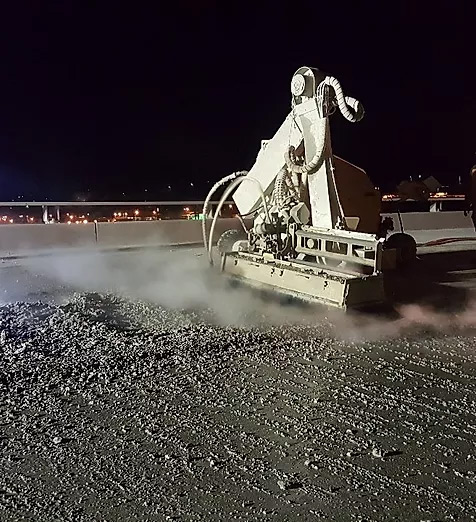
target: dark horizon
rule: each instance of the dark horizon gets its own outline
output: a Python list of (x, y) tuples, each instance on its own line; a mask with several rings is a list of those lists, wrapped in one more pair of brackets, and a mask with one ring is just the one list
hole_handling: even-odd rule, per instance
[(2, 83), (0, 89), (0, 199), (73, 199), (84, 197), (91, 199), (151, 199), (203, 197), (209, 184), (232, 171), (251, 168), (262, 139), (271, 138), (289, 111), (291, 74), (302, 65), (317, 67), (339, 78), (346, 94), (360, 99), (367, 113), (363, 121), (352, 126), (337, 115), (331, 119), (334, 153), (365, 169), (375, 184), (389, 191), (403, 178), (433, 175), (446, 184), (465, 177), (476, 160), (476, 94), (470, 7), (456, 2), (436, 2), (431, 11), (401, 0), (384, 9), (341, 4), (328, 10), (314, 2), (298, 6), (288, 3), (255, 6), (249, 9), (222, 6), (217, 2), (187, 3), (139, 8), (123, 3), (97, 6), (76, 2), (27, 3), (3, 8), (1, 40)]

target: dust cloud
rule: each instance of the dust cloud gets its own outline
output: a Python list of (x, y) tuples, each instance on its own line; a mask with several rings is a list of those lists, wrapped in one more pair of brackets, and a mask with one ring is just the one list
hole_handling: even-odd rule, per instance
[(109, 293), (131, 299), (142, 300), (164, 307), (180, 310), (207, 310), (216, 322), (225, 325), (241, 325), (253, 322), (263, 316), (271, 314), (276, 321), (280, 307), (269, 304), (264, 305), (248, 288), (232, 288), (227, 279), (220, 275), (219, 270), (210, 268), (205, 253), (200, 249), (177, 248), (172, 250), (166, 249), (149, 249), (100, 252), (92, 251), (56, 257), (40, 258), (29, 260), (28, 269), (62, 285), (66, 285), (75, 291)]
[(476, 324), (476, 301), (471, 302), (463, 311), (456, 313), (441, 313), (428, 306), (410, 304), (398, 307), (393, 315), (348, 312), (309, 305), (283, 303), (282, 299), (266, 299), (259, 293), (244, 286), (232, 287), (228, 279), (220, 274), (218, 268), (211, 269), (203, 250), (184, 248), (171, 249), (148, 249), (98, 252), (94, 251), (32, 259), (28, 260), (28, 270), (80, 292), (108, 293), (134, 300), (142, 300), (167, 308), (182, 310), (207, 311), (209, 320), (225, 326), (253, 327), (259, 325), (299, 325), (324, 329), (330, 335), (343, 340), (362, 341), (396, 338), (414, 329), (429, 329), (440, 332), (474, 328)]

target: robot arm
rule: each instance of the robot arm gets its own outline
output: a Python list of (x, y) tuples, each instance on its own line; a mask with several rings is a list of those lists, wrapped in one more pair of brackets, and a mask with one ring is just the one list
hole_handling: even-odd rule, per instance
[[(282, 210), (286, 205), (304, 203), (310, 206), (313, 227), (334, 228), (343, 222), (344, 218), (334, 177), (328, 118), (338, 108), (345, 118), (352, 122), (362, 119), (364, 112), (362, 105), (355, 98), (345, 97), (338, 80), (319, 71), (308, 67), (301, 67), (294, 75), (291, 82), (292, 110), (271, 140), (263, 142), (256, 161), (247, 176), (257, 181), (272, 206), (276, 205)], [(241, 214), (250, 214), (260, 207), (260, 192), (257, 186), (253, 187), (248, 184), (242, 184), (235, 193), (234, 200)]]

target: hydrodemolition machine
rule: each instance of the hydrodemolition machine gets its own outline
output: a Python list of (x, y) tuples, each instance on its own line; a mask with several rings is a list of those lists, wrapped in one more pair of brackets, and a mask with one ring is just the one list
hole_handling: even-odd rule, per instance
[[(205, 219), (203, 223), (204, 242), (210, 263), (216, 264), (213, 246), (216, 221), (223, 204), (232, 194), (243, 225), (243, 231), (231, 230), (224, 232), (217, 242), (220, 268), (224, 273), (254, 286), (269, 288), (306, 300), (346, 309), (378, 304), (386, 301), (384, 286), (385, 274), (411, 262), (416, 258), (416, 243), (412, 236), (402, 233), (387, 235), (393, 224), (380, 216), (381, 196), (364, 171), (335, 155), (332, 151), (329, 118), (338, 111), (349, 122), (358, 122), (364, 117), (364, 110), (360, 102), (344, 95), (339, 80), (315, 68), (300, 67), (293, 76), (291, 83), (291, 111), (271, 140), (263, 140), (255, 162), (250, 171), (235, 172), (216, 183), (205, 200), (203, 215), (208, 216), (212, 195), (222, 186), (228, 184), (219, 202), (208, 235)], [(252, 225), (247, 228), (244, 218)]]

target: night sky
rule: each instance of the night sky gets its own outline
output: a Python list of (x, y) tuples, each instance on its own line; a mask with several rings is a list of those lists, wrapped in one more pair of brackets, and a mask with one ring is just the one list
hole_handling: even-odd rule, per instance
[(367, 111), (363, 122), (351, 125), (339, 115), (333, 116), (333, 152), (366, 169), (375, 184), (391, 190), (403, 177), (433, 174), (448, 184), (465, 175), (476, 161), (476, 30), (470, 1), (308, 2), (96, 2), (4, 2), (0, 19), (0, 199), (77, 199), (137, 199), (202, 197), (210, 183), (235, 170), (250, 169), (262, 139), (271, 138), (289, 111), (291, 75), (301, 65), (318, 67), (339, 78), (346, 94), (359, 98)]

